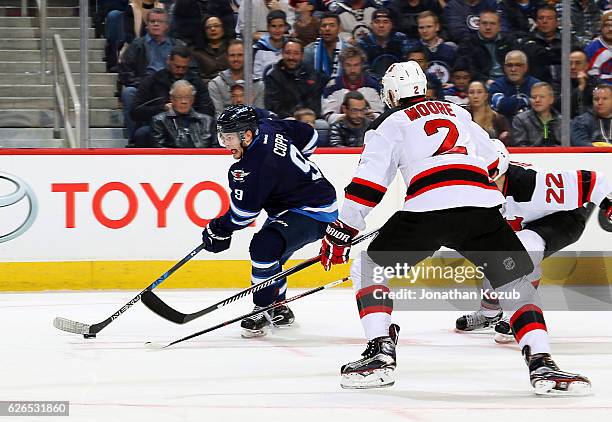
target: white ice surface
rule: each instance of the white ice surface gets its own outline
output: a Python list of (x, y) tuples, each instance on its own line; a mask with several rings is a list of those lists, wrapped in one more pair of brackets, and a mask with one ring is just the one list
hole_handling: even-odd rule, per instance
[[(81, 292), (0, 294), (0, 400), (70, 400), (70, 421), (223, 421), (310, 422), (467, 421), (602, 422), (612, 420), (612, 312), (547, 312), (554, 358), (562, 369), (581, 372), (592, 379), (594, 395), (576, 398), (543, 398), (531, 394), (526, 367), (515, 344), (504, 346), (494, 344), (489, 334), (457, 334), (451, 329), (459, 312), (396, 312), (393, 319), (402, 326), (395, 387), (357, 392), (339, 388), (339, 365), (358, 358), (365, 345), (351, 289), (323, 291), (292, 303), (297, 325), (260, 339), (242, 339), (237, 323), (159, 352), (143, 348), (146, 341), (169, 342), (251, 310), (248, 298), (183, 326), (162, 320), (139, 303), (131, 308), (91, 340), (56, 330), (51, 323), (56, 315), (91, 324), (103, 320), (132, 298), (135, 292)], [(159, 294), (180, 311), (194, 311), (229, 295), (230, 291), (210, 290), (206, 291), (164, 291)], [(41, 419), (20, 417), (19, 421)]]

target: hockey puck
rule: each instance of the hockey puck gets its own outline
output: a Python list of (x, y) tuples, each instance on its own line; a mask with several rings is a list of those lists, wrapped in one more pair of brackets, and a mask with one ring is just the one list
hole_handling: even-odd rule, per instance
[(95, 333), (93, 334), (86, 333), (84, 334), (83, 335), (85, 339), (96, 338), (96, 334)]

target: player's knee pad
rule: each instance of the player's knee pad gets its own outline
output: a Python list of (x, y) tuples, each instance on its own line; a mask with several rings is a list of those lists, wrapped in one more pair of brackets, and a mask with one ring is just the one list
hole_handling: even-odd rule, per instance
[(268, 228), (264, 228), (256, 233), (251, 240), (249, 248), (249, 252), (252, 260), (260, 262), (271, 262), (280, 260), (283, 254), (285, 246), (285, 242), (280, 233), (274, 229)]

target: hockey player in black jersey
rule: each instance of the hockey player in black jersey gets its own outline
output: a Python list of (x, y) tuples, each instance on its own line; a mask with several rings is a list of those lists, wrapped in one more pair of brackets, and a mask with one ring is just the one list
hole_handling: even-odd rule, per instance
[[(502, 213), (525, 247), (530, 253), (535, 269), (527, 277), (534, 287), (538, 287), (542, 273), (540, 264), (542, 260), (579, 240), (585, 228), (589, 210), (586, 205), (590, 203), (600, 206), (609, 221), (612, 217), (612, 185), (603, 173), (585, 170), (571, 171), (550, 171), (523, 164), (511, 163), (510, 158), (500, 140), (494, 140), (498, 148), (500, 162), (497, 173), (494, 178), (498, 188), (506, 198), (506, 203), (502, 209)], [(511, 341), (510, 324), (503, 317), (503, 313), (496, 299), (485, 297), (481, 303), (481, 310), (457, 318), (456, 327), (458, 331), (468, 331), (495, 328), (495, 340), (499, 342)], [(490, 283), (486, 279), (482, 288), (491, 289)]]
[(549, 339), (537, 292), (524, 277), (533, 271), (533, 264), (526, 250), (498, 210), (505, 200), (488, 175), (499, 165), (495, 145), (465, 110), (455, 104), (425, 99), (427, 78), (415, 61), (391, 65), (382, 79), (384, 101), (392, 108), (375, 120), (365, 135), (365, 147), (354, 177), (345, 190), (345, 198), (337, 220), (330, 225), (322, 242), (321, 261), (325, 268), (348, 261), (350, 242), (365, 226), (364, 218), (381, 200), (399, 170), (407, 187), (404, 205), (383, 226), (366, 251), (353, 261), (351, 272), (359, 313), (368, 343), (361, 359), (343, 365), (341, 371), (343, 388), (372, 388), (393, 385), (396, 365), (397, 325), (391, 323), (393, 300), (389, 297), (388, 270), (403, 265), (414, 266), (443, 246), (456, 250), (483, 270), (496, 292), (503, 293), (500, 303), (503, 308), (512, 313), (513, 329), (520, 347), (528, 359), (531, 383), (537, 394), (582, 394), (590, 390), (590, 380), (580, 375), (560, 372), (550, 357)]
[[(230, 190), (230, 209), (223, 215), (211, 221), (202, 233), (206, 251), (217, 253), (229, 248), (233, 232), (249, 226), (264, 209), (268, 217), (261, 229), (252, 238), (249, 249), (252, 266), (252, 283), (256, 284), (281, 271), (281, 267), (294, 252), (306, 245), (322, 238), (327, 224), (337, 219), (337, 207), (335, 189), (325, 178), (316, 165), (307, 158), (315, 151), (318, 136), (316, 131), (309, 125), (296, 121), (265, 119), (259, 121), (254, 108), (242, 105), (227, 107), (217, 120), (217, 131), (220, 145), (230, 150), (237, 162), (230, 167), (228, 174)], [(241, 322), (244, 337), (252, 337), (265, 335), (270, 324), (277, 326), (287, 326), (294, 322), (294, 315), (286, 305), (274, 309), (272, 314), (265, 313), (245, 319)], [(253, 298), (256, 310), (284, 299), (287, 286), (286, 279), (282, 279), (268, 287), (255, 293)]]

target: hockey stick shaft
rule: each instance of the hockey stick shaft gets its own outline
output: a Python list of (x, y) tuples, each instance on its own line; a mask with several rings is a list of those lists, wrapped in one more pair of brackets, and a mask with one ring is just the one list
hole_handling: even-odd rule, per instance
[[(239, 292), (219, 302), (193, 313), (185, 314), (178, 311), (167, 304), (153, 292), (149, 291), (144, 294), (142, 299), (144, 304), (152, 311), (163, 318), (178, 324), (183, 324), (205, 315), (267, 287), (279, 280), (288, 276), (296, 273), (320, 261), (320, 256), (316, 256), (300, 263), (261, 282)], [(350, 244), (355, 245), (377, 234), (379, 230), (375, 230), (357, 237)]]
[(174, 341), (164, 346), (149, 342), (145, 345), (148, 347), (157, 349), (166, 348), (176, 344), (210, 332), (250, 317), (266, 312), (296, 300), (313, 294), (323, 290), (332, 288), (350, 279), (348, 277), (344, 277), (344, 278), (331, 282), (322, 286), (317, 287), (281, 301), (272, 304), (264, 308), (240, 316), (221, 323)]
[(116, 312), (108, 318), (101, 322), (91, 325), (69, 320), (61, 317), (56, 317), (54, 321), (54, 326), (59, 329), (77, 334), (96, 334), (99, 332), (122, 314), (133, 305), (139, 301), (144, 293), (153, 289), (166, 280), (170, 276), (201, 251), (205, 248), (203, 242), (168, 270), (122, 307)]

